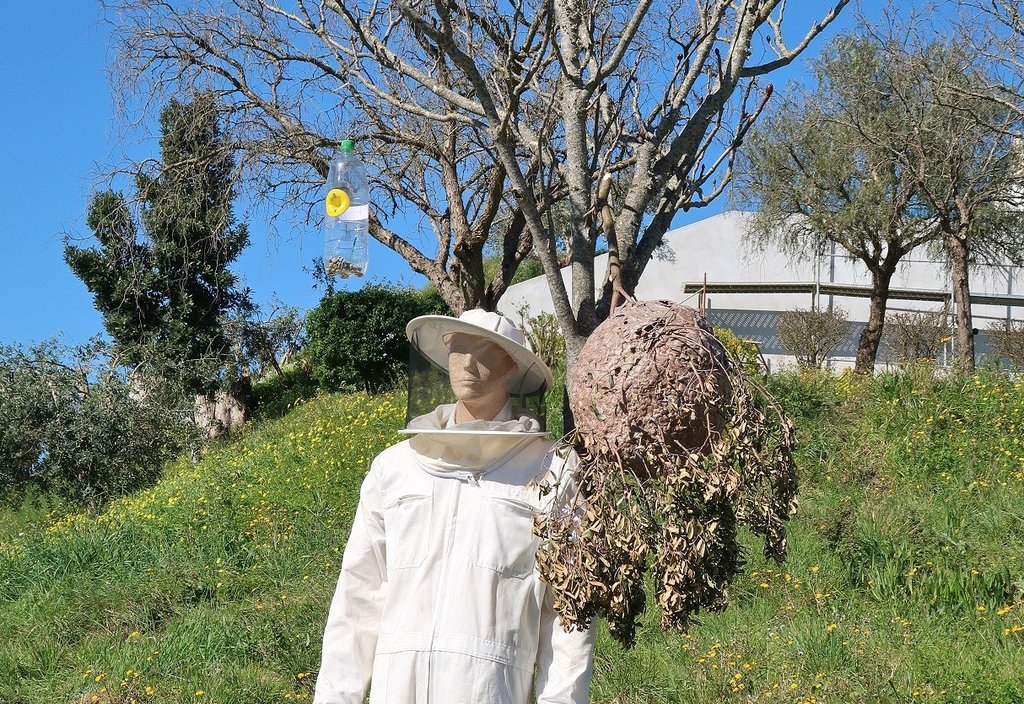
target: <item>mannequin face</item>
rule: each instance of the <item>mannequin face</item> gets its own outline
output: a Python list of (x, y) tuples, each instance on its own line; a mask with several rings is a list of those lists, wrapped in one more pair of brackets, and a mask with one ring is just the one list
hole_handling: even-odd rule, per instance
[(470, 403), (488, 400), (495, 402), (500, 399), (503, 406), (508, 396), (506, 381), (516, 368), (515, 363), (509, 355), (497, 345), (483, 338), (456, 332), (447, 338), (449, 350), (449, 373), (451, 386), (457, 398), (461, 401)]

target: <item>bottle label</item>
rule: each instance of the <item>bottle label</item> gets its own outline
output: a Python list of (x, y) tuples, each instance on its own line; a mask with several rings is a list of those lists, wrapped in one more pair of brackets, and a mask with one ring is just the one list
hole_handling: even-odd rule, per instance
[(345, 222), (356, 221), (367, 221), (369, 217), (369, 207), (367, 203), (363, 205), (354, 205), (350, 206), (341, 214), (335, 218), (339, 221)]

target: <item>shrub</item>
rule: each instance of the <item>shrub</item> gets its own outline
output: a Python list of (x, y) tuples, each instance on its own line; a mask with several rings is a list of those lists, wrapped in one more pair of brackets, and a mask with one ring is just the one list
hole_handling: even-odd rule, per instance
[(739, 338), (730, 329), (716, 326), (713, 330), (715, 335), (730, 354), (740, 365), (747, 376), (757, 378), (764, 376), (767, 370), (756, 344), (750, 341)]
[(988, 329), (996, 355), (1009, 363), (1011, 367), (1018, 369), (1024, 369), (1024, 321), (1011, 320), (993, 322)]
[(545, 417), (547, 430), (551, 437), (561, 437), (565, 431), (564, 424), (566, 399), (565, 393), (566, 347), (557, 319), (553, 314), (544, 312), (531, 317), (529, 303), (523, 303), (516, 311), (519, 316), (519, 325), (536, 353), (552, 371), (554, 385), (547, 393), (545, 399)]
[(450, 314), (439, 295), (432, 289), (422, 291), (376, 284), (370, 284), (357, 291), (340, 291), (327, 294), (307, 318), (308, 341), (306, 351), (313, 375), (319, 385), (327, 390), (362, 389), (370, 393), (377, 393), (391, 388), (405, 374), (409, 356), (409, 343), (405, 334), (406, 323), (415, 317), (428, 314)]
[(293, 357), (292, 362), (282, 368), (280, 373), (269, 373), (252, 385), (255, 402), (254, 418), (264, 420), (280, 418), (295, 406), (316, 396), (318, 392), (317, 382), (313, 375), (304, 349)]
[(519, 325), (534, 351), (553, 372), (560, 369), (564, 370), (566, 362), (566, 351), (564, 338), (561, 333), (557, 317), (550, 313), (542, 312), (535, 316), (530, 316), (529, 303), (523, 303), (516, 311), (520, 319)]
[(777, 332), (781, 346), (795, 356), (799, 364), (804, 367), (819, 368), (830, 352), (844, 340), (847, 334), (847, 315), (841, 308), (835, 308), (827, 311), (798, 309), (783, 313), (777, 324)]
[(785, 371), (767, 377), (767, 387), (792, 417), (799, 428), (804, 421), (816, 421), (827, 417), (846, 400), (848, 392), (849, 376), (835, 376), (829, 371), (816, 368), (805, 368)]
[(945, 313), (941, 311), (912, 311), (901, 313), (895, 313), (888, 316), (885, 323), (885, 344), (899, 363), (909, 363), (937, 358), (942, 346), (943, 339), (948, 333)]
[[(509, 284), (513, 285), (536, 277), (544, 275), (543, 265), (538, 257), (532, 253), (520, 262)], [(495, 279), (500, 271), (503, 259), (503, 255), (499, 253), (484, 257), (483, 264), (485, 280), (489, 283)]]
[(23, 491), (33, 485), (48, 489), (93, 508), (112, 498), (150, 484), (158, 478), (163, 462), (190, 445), (195, 436), (190, 416), (190, 399), (168, 392), (165, 387), (141, 388), (139, 382), (109, 360), (107, 345), (97, 342), (72, 350), (50, 340), (27, 350), (16, 346), (0, 348), (0, 484), (9, 492)]

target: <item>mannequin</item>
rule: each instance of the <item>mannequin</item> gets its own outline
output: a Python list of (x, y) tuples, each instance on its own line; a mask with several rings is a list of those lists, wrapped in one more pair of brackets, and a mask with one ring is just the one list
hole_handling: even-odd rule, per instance
[(541, 495), (537, 482), (547, 477), (561, 477), (570, 465), (565, 456), (556, 456), (538, 418), (513, 407), (512, 395), (542, 394), (553, 384), (550, 372), (512, 322), (495, 313), (471, 309), (458, 318), (425, 315), (410, 322), (407, 333), (417, 353), (445, 372), (457, 402), (440, 404), (431, 412), (411, 419), (404, 432), (413, 436), (384, 450), (374, 460), (360, 490), (359, 502), (324, 632), (323, 655), (312, 704), (361, 704), (368, 689), (370, 704), (583, 704), (588, 700), (595, 630), (565, 631), (561, 626), (551, 596), (535, 565), (534, 515), (547, 510), (550, 494)]
[(451, 387), (457, 398), (454, 423), (461, 423), (476, 420), (492, 420), (509, 400), (506, 382), (517, 366), (512, 358), (497, 345), (483, 338), (462, 333), (455, 333), (446, 337), (449, 349), (449, 374)]

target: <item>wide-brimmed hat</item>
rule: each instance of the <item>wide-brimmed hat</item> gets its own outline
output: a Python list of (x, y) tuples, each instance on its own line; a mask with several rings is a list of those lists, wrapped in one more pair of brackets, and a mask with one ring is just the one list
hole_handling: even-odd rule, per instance
[(518, 367), (508, 382), (509, 392), (516, 395), (528, 395), (553, 387), (553, 378), (550, 370), (533, 350), (522, 331), (509, 319), (497, 313), (478, 309), (469, 309), (457, 318), (446, 316), (430, 315), (417, 317), (408, 323), (406, 330), (407, 337), (427, 359), (447, 371), (449, 350), (446, 338), (453, 333), (460, 333), (483, 338), (495, 344), (508, 353)]

